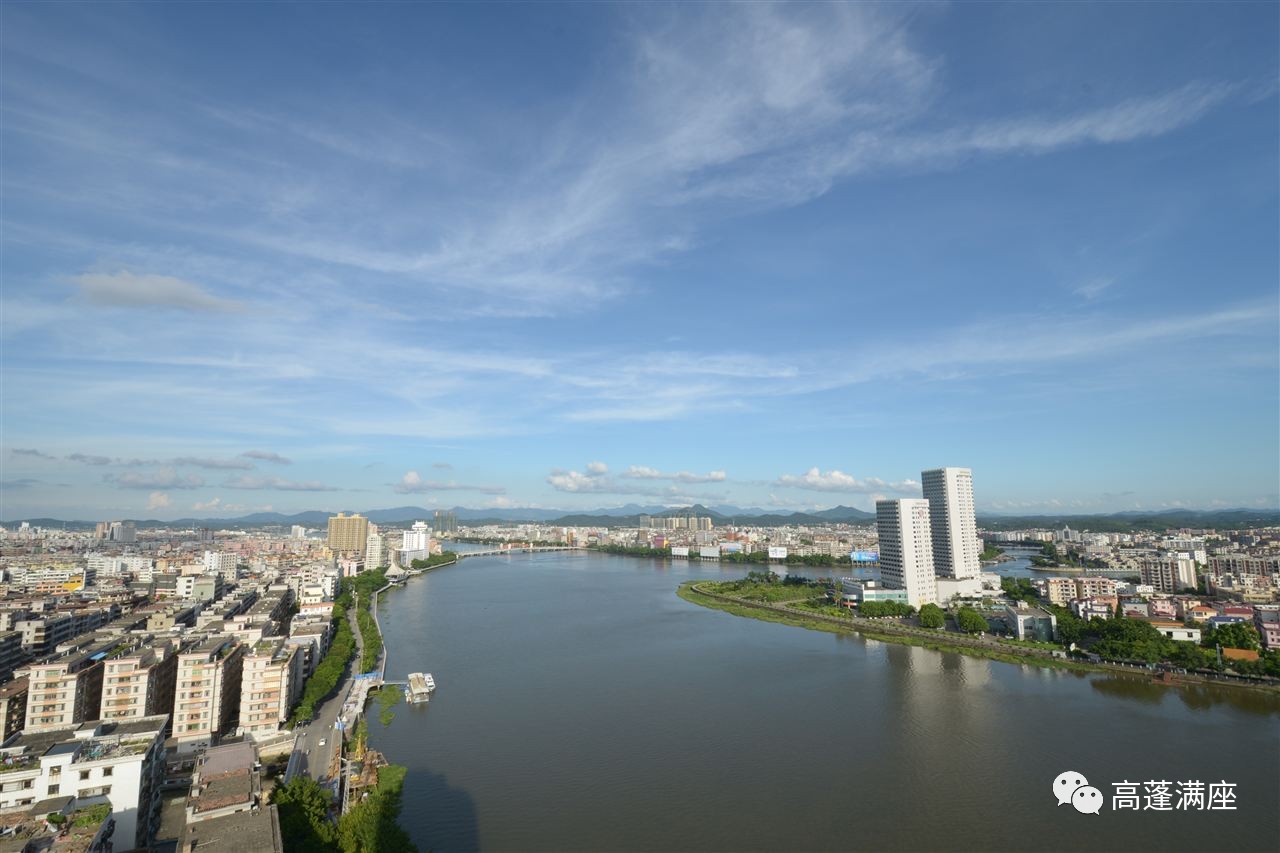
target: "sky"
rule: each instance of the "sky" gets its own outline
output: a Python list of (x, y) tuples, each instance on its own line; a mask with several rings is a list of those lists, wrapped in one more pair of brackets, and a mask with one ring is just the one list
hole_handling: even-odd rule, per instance
[(921, 470), (946, 465), (972, 467), (979, 512), (1041, 513), (1280, 506), (1280, 102), (1276, 3), (978, 4), (12, 4), (0, 4), (1, 519), (233, 517), (247, 512), (466, 506), (586, 509), (632, 503), (806, 509), (918, 495)]

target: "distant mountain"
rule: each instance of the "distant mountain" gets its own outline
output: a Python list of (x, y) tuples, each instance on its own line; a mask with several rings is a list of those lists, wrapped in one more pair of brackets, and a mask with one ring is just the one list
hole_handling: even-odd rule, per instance
[[(810, 512), (789, 512), (727, 505), (678, 507), (629, 505), (573, 513), (562, 509), (526, 508), (451, 508), (460, 522), (469, 524), (530, 522), (572, 526), (610, 527), (638, 526), (641, 514), (655, 517), (710, 516), (717, 525), (731, 523), (748, 526), (820, 525), (826, 523), (866, 523), (874, 520), (875, 514), (845, 506)], [(1148, 512), (1136, 511), (1090, 515), (1039, 515), (1017, 516), (985, 514), (978, 517), (979, 526), (989, 530), (1069, 527), (1097, 532), (1121, 532), (1191, 528), (1239, 529), (1280, 525), (1280, 510), (1241, 509), (1205, 510), (1174, 509)], [(323, 529), (332, 513), (327, 511), (309, 511), (292, 514), (261, 512), (233, 518), (185, 518), (168, 521), (135, 520), (139, 528), (184, 528), (207, 527), (217, 529), (303, 526)], [(436, 509), (406, 506), (363, 512), (373, 522), (386, 525), (402, 524), (431, 519)], [(75, 530), (93, 529), (95, 521), (32, 518), (3, 522), (9, 528), (25, 521), (36, 527)]]
[(978, 518), (978, 525), (988, 530), (1010, 530), (1028, 528), (1043, 528), (1060, 529), (1064, 527), (1095, 532), (1157, 531), (1182, 528), (1245, 529), (1280, 525), (1280, 510), (1227, 509), (1223, 510), (1194, 510), (1173, 509), (1160, 511), (1128, 511), (1110, 514), (1013, 516), (983, 515)]

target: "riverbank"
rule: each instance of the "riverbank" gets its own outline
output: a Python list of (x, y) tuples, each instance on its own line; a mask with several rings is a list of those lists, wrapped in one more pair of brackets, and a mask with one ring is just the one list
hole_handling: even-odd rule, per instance
[(688, 581), (677, 587), (677, 595), (690, 603), (744, 617), (831, 633), (856, 634), (881, 641), (927, 648), (1004, 662), (1089, 673), (1121, 674), (1163, 684), (1199, 684), (1249, 689), (1270, 693), (1280, 693), (1280, 687), (1234, 680), (1206, 678), (1190, 674), (1179, 674), (1168, 679), (1156, 679), (1153, 671), (1141, 666), (1085, 661), (1074, 658), (1055, 656), (1049, 649), (1019, 645), (957, 633), (941, 633), (886, 620), (865, 619), (850, 615), (836, 617), (797, 609), (797, 602), (775, 603), (757, 602), (713, 592), (701, 586), (708, 581)]

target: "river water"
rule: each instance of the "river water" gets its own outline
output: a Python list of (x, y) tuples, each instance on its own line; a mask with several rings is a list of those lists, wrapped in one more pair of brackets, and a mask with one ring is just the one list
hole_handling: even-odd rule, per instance
[[(1168, 688), (1139, 679), (1070, 673), (995, 662), (740, 618), (686, 603), (674, 594), (679, 582), (693, 578), (733, 579), (745, 572), (703, 563), (673, 563), (579, 552), (471, 558), (415, 579), (384, 596), (380, 617), (390, 651), (388, 678), (420, 670), (433, 672), (439, 688), (428, 706), (399, 706), (389, 727), (371, 720), (371, 744), (408, 768), (402, 822), (421, 850), (1197, 850), (1276, 850), (1280, 832), (1280, 700), (1254, 692), (1219, 688)], [(1114, 782), (1235, 782), (1236, 811), (1113, 811)], [(1107, 799), (1102, 813), (1088, 816), (1056, 802), (1050, 784), (1065, 770), (1081, 772)]]

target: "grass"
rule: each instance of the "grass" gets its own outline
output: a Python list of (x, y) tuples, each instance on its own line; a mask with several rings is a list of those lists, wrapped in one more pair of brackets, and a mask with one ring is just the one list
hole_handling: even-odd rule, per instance
[(387, 685), (378, 691), (380, 709), (379, 721), (384, 727), (390, 725), (395, 716), (394, 707), (402, 700), (403, 690), (397, 685)]
[(708, 582), (702, 585), (713, 592), (724, 595), (728, 595), (750, 601), (769, 603), (779, 603), (816, 598), (821, 593), (813, 587), (802, 585), (766, 584), (744, 581), (725, 581), (723, 582)]

